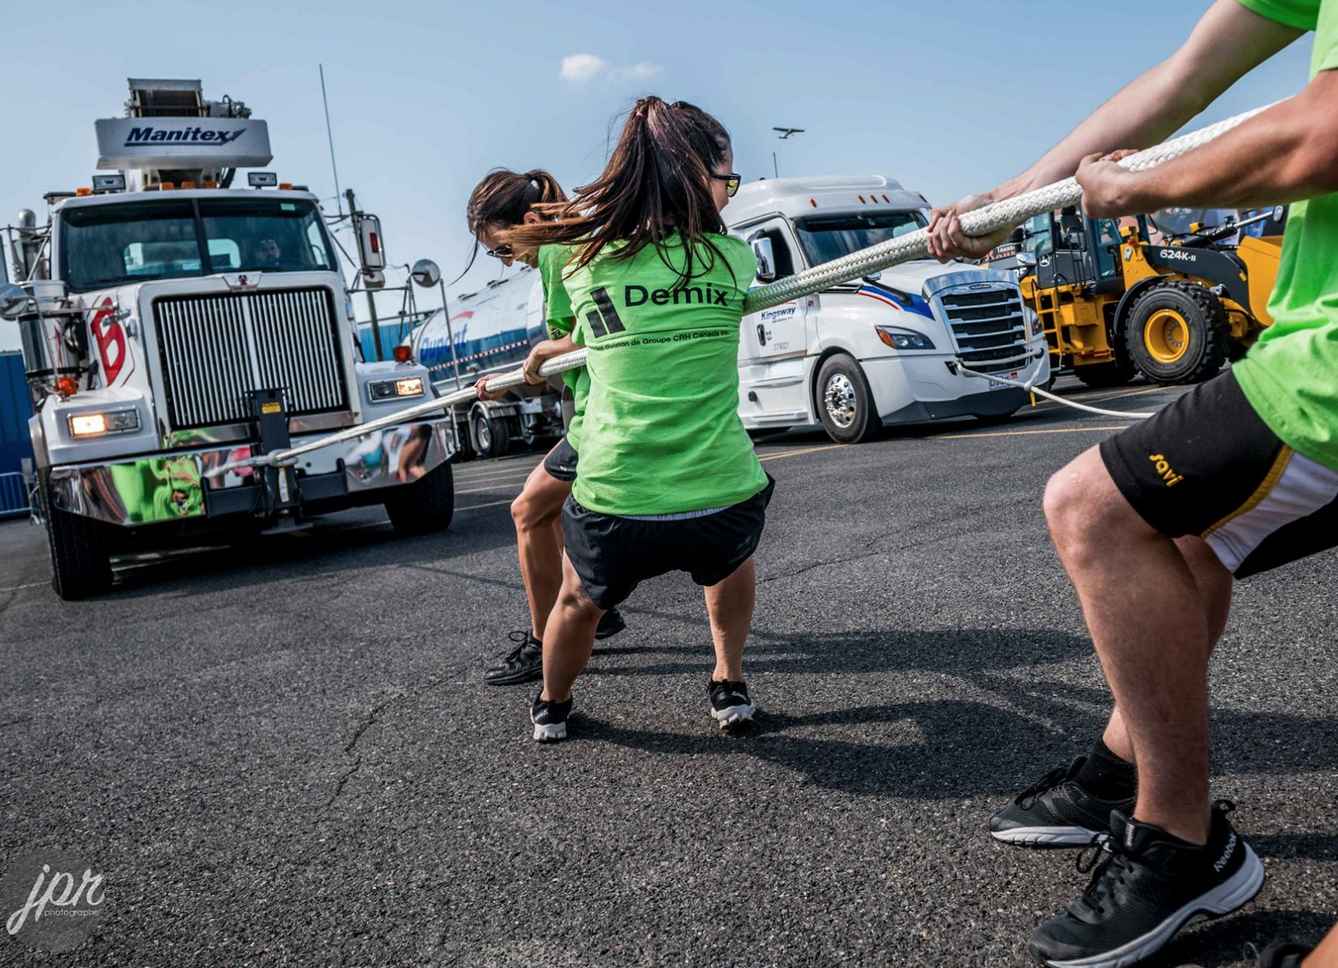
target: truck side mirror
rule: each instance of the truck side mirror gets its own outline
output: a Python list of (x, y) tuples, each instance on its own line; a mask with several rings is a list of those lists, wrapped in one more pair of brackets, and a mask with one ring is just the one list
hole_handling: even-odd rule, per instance
[(1035, 252), (1024, 252), (1017, 253), (1016, 261), (1018, 265), (1027, 269), (1032, 269), (1036, 267), (1037, 263), (1037, 258)]
[(30, 304), (30, 298), (28, 294), (21, 286), (10, 283), (0, 285), (0, 317), (10, 320), (15, 320), (24, 314)]
[(760, 282), (767, 283), (774, 281), (776, 277), (775, 262), (772, 239), (765, 237), (752, 239), (751, 245), (757, 264), (757, 270), (756, 277)]
[(381, 270), (387, 267), (379, 218), (373, 215), (362, 214), (357, 217), (357, 232), (361, 267), (365, 272), (369, 270)]

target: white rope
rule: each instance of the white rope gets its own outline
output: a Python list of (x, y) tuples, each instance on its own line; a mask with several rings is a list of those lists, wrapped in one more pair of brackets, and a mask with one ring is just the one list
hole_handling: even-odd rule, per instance
[[(747, 292), (743, 313), (749, 314), (842, 284), (907, 261), (926, 257), (929, 230), (920, 229)], [(1022, 223), (1029, 218), (1080, 202), (1082, 191), (1075, 178), (1070, 178), (961, 215), (961, 228), (967, 236), (987, 235), (1000, 229)], [(374, 420), (293, 448), (229, 464), (207, 473), (216, 476), (238, 467), (289, 464), (298, 457), (330, 445), (352, 439), (478, 398), (472, 387), (414, 405), (389, 416)], [(1147, 170), (1204, 145), (1265, 110), (1271, 105), (1249, 111), (1131, 155), (1117, 164), (1131, 171)], [(585, 365), (586, 351), (581, 349), (549, 359), (538, 371), (546, 377)], [(485, 387), (492, 393), (524, 384), (520, 370), (490, 379)], [(1027, 388), (1059, 403), (1105, 415), (1115, 413), (1071, 402), (1034, 387)], [(973, 376), (984, 376), (959, 365), (959, 369)], [(997, 382), (1011, 383), (996, 376), (986, 377)], [(1124, 417), (1143, 417), (1136, 414), (1115, 414)]]
[(1148, 419), (1156, 415), (1151, 412), (1122, 412), (1095, 407), (1058, 396), (1035, 385), (1035, 381), (1040, 369), (1040, 359), (1026, 381), (1018, 381), (992, 374), (982, 373), (973, 370), (958, 362), (952, 364), (954, 370), (967, 376), (980, 378), (1023, 389), (1069, 407), (1104, 416), (1137, 419)]

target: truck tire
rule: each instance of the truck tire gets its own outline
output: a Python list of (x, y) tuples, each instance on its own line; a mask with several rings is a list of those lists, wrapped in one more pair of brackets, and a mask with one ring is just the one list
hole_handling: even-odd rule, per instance
[(54, 506), (49, 487), (44, 481), (47, 527), (53, 572), (52, 587), (62, 600), (71, 601), (106, 593), (111, 589), (113, 578), (108, 543), (103, 525), (89, 518), (62, 510)]
[(510, 432), (505, 418), (491, 416), (485, 407), (477, 406), (471, 410), (469, 418), (469, 433), (476, 456), (481, 459), (504, 456), (510, 448)]
[(847, 444), (862, 443), (873, 439), (881, 429), (881, 421), (877, 413), (868, 381), (860, 365), (848, 355), (838, 354), (827, 359), (819, 369), (816, 387), (817, 410), (826, 432), (833, 441)]
[(448, 462), (440, 465), (416, 482), (393, 487), (384, 504), (391, 523), (397, 533), (406, 536), (419, 535), (447, 529), (453, 519), (454, 497), (452, 464)]
[(1089, 388), (1105, 388), (1122, 386), (1128, 383), (1137, 373), (1134, 369), (1118, 362), (1074, 366), (1073, 375)]
[(1227, 359), (1230, 342), (1229, 320), (1219, 298), (1201, 284), (1178, 280), (1167, 280), (1150, 286), (1136, 297), (1127, 315), (1124, 327), (1124, 338), (1130, 359), (1146, 378), (1160, 385), (1176, 385), (1200, 382), (1216, 374)]

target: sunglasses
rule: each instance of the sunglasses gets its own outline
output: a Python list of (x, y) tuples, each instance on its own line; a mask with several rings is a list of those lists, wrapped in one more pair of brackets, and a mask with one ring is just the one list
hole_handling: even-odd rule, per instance
[(507, 243), (503, 243), (492, 249), (484, 248), (486, 255), (496, 258), (502, 258), (513, 257), (514, 253), (511, 244)]
[(717, 180), (726, 182), (726, 193), (728, 197), (734, 197), (740, 186), (742, 178), (741, 174), (735, 173), (723, 174), (711, 173), (711, 178)]

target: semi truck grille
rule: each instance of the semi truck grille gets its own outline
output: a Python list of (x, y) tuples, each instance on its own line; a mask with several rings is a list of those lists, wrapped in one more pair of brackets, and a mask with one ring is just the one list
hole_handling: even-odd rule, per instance
[(1006, 287), (988, 291), (949, 292), (940, 297), (962, 361), (969, 367), (986, 373), (1017, 369), (1028, 360), (1026, 323), (1020, 299), (1016, 291)]
[(348, 409), (332, 301), (328, 289), (314, 288), (209, 296), (161, 297), (153, 305), (167, 394), (167, 414), (173, 430), (245, 422), (249, 417), (245, 395), (249, 389), (284, 388), (286, 404), (291, 415), (307, 415)]

